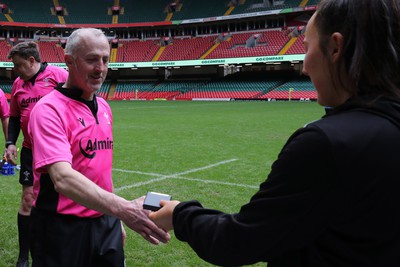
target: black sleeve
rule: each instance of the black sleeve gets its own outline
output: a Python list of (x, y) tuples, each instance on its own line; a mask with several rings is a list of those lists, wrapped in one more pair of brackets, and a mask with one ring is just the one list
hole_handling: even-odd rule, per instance
[(15, 144), (17, 142), (21, 127), (20, 121), (20, 117), (16, 117), (10, 116), (8, 128), (8, 136), (6, 144), (8, 143)]
[(173, 216), (174, 231), (177, 238), (188, 243), (202, 259), (217, 265), (244, 265), (262, 261), (269, 261), (288, 251), (299, 249), (316, 238), (326, 227), (330, 216), (334, 216), (333, 206), (335, 202), (334, 185), (335, 170), (332, 158), (332, 150), (328, 139), (324, 134), (316, 130), (299, 130), (288, 141), (273, 164), (267, 180), (260, 185), (260, 189), (251, 199), (249, 203), (242, 206), (238, 214), (228, 214), (214, 210), (202, 208), (201, 204), (197, 202), (182, 202), (175, 208)]

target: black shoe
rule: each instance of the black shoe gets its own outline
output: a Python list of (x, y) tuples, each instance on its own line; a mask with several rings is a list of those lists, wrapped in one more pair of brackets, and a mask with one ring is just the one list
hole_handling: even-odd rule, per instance
[(26, 259), (19, 259), (16, 265), (16, 267), (29, 267), (29, 261)]

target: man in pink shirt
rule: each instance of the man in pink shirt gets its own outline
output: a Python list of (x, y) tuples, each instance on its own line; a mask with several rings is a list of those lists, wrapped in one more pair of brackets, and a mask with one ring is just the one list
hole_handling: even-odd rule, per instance
[(29, 230), (30, 216), (33, 199), (33, 189), (32, 160), (31, 141), (27, 131), (27, 127), (31, 110), (40, 99), (54, 89), (58, 83), (65, 81), (68, 75), (67, 71), (61, 68), (49, 65), (45, 62), (41, 62), (38, 45), (34, 42), (23, 42), (14, 46), (9, 53), (8, 58), (13, 60), (14, 70), (19, 76), (15, 80), (12, 87), (10, 106), (10, 118), (8, 130), (8, 135), (6, 143), (6, 156), (9, 163), (17, 165), (17, 149), (16, 144), (21, 129), (24, 137), (21, 152), (21, 167), (19, 181), (22, 186), (21, 206), (18, 212), (19, 257), (18, 258), (17, 267), (29, 267)]
[(65, 60), (69, 70), (67, 82), (58, 86), (57, 90), (45, 96), (32, 110), (29, 126), (29, 132), (32, 138), (34, 165), (34, 189), (35, 199), (32, 210), (32, 252), (33, 266), (82, 267), (100, 267), (104, 266), (121, 267), (125, 266), (123, 246), (125, 234), (121, 221), (152, 243), (167, 242), (170, 237), (165, 231), (157, 227), (148, 217), (148, 212), (142, 209), (144, 197), (131, 201), (113, 194), (112, 167), (113, 138), (112, 131), (112, 114), (109, 106), (104, 99), (95, 96), (95, 92), (100, 89), (107, 75), (110, 52), (109, 42), (103, 32), (97, 29), (87, 28), (74, 31), (68, 39), (65, 52)]
[(0, 116), (2, 127), (3, 132), (5, 139), (6, 142), (7, 140), (7, 135), (8, 127), (10, 112), (9, 105), (6, 97), (3, 91), (3, 90), (0, 89)]

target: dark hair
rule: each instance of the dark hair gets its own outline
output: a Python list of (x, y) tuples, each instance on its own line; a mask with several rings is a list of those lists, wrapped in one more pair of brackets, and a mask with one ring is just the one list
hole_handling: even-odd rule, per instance
[(34, 58), (37, 62), (41, 62), (38, 45), (34, 42), (21, 42), (14, 46), (10, 51), (8, 55), (8, 59), (10, 59), (15, 55), (17, 55), (25, 59), (25, 60), (32, 56), (34, 57)]
[[(318, 6), (315, 22), (320, 36), (320, 45), (323, 50), (326, 46), (330, 36), (335, 32), (341, 33), (344, 39), (343, 48), (343, 53), (341, 59), (345, 63), (337, 65), (344, 67), (349, 77), (349, 81), (343, 81), (341, 76), (339, 79), (342, 84), (351, 85), (345, 89), (352, 95), (386, 95), (400, 97), (400, 1), (396, 0), (321, 0)], [(340, 68), (337, 73), (341, 73)]]

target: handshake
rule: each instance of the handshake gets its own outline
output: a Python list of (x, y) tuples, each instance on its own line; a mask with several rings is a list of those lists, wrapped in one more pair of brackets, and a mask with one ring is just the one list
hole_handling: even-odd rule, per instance
[(129, 208), (125, 209), (119, 218), (126, 224), (126, 226), (140, 234), (145, 239), (151, 243), (157, 245), (161, 242), (166, 243), (170, 240), (170, 236), (167, 232), (173, 229), (172, 217), (175, 206), (179, 204), (179, 201), (170, 201), (171, 197), (168, 195), (150, 192), (149, 192), (146, 197), (141, 197), (137, 199), (127, 202)]
[(173, 229), (173, 225), (172, 218), (174, 208), (181, 202), (177, 201), (171, 201), (171, 196), (166, 194), (159, 193), (153, 192), (148, 192), (144, 200), (143, 205), (143, 209), (150, 210), (149, 217), (156, 225), (167, 232)]

